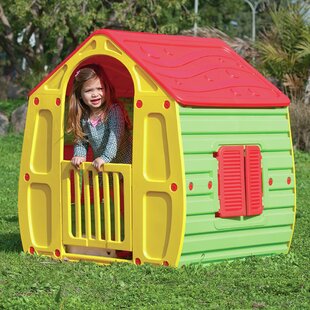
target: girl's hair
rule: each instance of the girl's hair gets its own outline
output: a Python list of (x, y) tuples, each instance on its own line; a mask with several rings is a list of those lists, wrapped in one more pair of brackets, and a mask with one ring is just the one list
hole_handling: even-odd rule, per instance
[(111, 107), (112, 103), (118, 102), (116, 98), (115, 91), (113, 86), (101, 66), (93, 64), (81, 68), (76, 72), (73, 84), (73, 86), (69, 101), (68, 119), (67, 126), (67, 133), (74, 133), (74, 141), (83, 140), (85, 135), (84, 134), (81, 127), (81, 118), (86, 117), (87, 119), (90, 115), (90, 108), (82, 101), (81, 94), (82, 88), (85, 82), (91, 79), (95, 78), (99, 78), (102, 86), (105, 92), (105, 101), (102, 106), (102, 110), (103, 120), (105, 120)]

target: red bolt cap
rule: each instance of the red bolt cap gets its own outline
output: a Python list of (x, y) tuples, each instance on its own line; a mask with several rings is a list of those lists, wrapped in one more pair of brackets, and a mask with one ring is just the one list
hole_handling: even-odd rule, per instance
[(172, 191), (176, 191), (178, 188), (177, 184), (176, 183), (172, 183), (170, 187)]
[(208, 189), (211, 189), (213, 185), (212, 181), (209, 181), (208, 184)]
[(30, 176), (27, 172), (24, 176), (25, 181), (29, 181), (30, 180)]
[(139, 108), (141, 108), (143, 106), (143, 102), (140, 100), (139, 99), (136, 103), (136, 107)]
[(29, 253), (32, 254), (36, 253), (35, 252), (34, 246), (33, 248), (32, 245), (29, 249)]
[(287, 184), (290, 185), (291, 183), (291, 177), (288, 177), (287, 180)]
[(273, 184), (273, 179), (271, 178), (270, 177), (268, 182), (270, 186)]
[(167, 261), (163, 261), (163, 265), (165, 266), (169, 266), (169, 262)]
[(192, 189), (193, 191), (193, 182), (190, 182), (188, 187), (189, 187), (190, 192)]
[(39, 104), (39, 99), (40, 98), (36, 97), (34, 99), (34, 104), (37, 105)]
[(140, 258), (136, 258), (135, 261), (136, 266), (137, 265), (141, 265), (141, 261)]
[(56, 257), (60, 257), (60, 250), (58, 249), (55, 250), (55, 255)]
[(58, 98), (56, 100), (56, 105), (59, 106), (60, 106), (61, 102), (61, 100), (62, 99)]
[(171, 108), (170, 107), (170, 103), (167, 99), (164, 103), (164, 107), (167, 109)]

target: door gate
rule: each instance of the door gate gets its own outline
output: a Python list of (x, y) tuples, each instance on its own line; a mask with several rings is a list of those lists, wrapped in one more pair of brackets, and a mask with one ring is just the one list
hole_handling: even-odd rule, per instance
[[(80, 170), (75, 169), (69, 161), (64, 160), (62, 163), (62, 201), (63, 227), (62, 231), (63, 237), (63, 244), (68, 254), (72, 248), (80, 248), (82, 254), (88, 254), (87, 249), (91, 248), (94, 249), (132, 251), (132, 221), (131, 198), (131, 165), (125, 164), (104, 164), (102, 172), (98, 173), (89, 161), (82, 163)], [(94, 255), (101, 256), (100, 252), (94, 251)]]

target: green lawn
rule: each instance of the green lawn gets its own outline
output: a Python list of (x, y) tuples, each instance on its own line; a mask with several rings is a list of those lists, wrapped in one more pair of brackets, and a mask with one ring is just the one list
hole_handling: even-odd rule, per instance
[(298, 207), (296, 227), (290, 254), (268, 257), (257, 257), (220, 263), (207, 266), (188, 266), (177, 269), (147, 265), (139, 266), (127, 264), (115, 264), (108, 266), (101, 266), (91, 263), (78, 263), (58, 262), (47, 258), (23, 254), (19, 233), (17, 210), (17, 200), (19, 165), (22, 141), (22, 136), (10, 136), (0, 139), (0, 295), (0, 309), (149, 309), (302, 309), (310, 309), (310, 283), (309, 279), (310, 251), (310, 154), (296, 152), (296, 156)]

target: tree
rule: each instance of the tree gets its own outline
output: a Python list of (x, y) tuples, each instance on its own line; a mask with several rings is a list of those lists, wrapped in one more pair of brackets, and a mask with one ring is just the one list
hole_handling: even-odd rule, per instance
[(145, 1), (139, 0), (112, 1), (104, 0), (100, 1), (96, 0), (17, 0), (13, 2), (9, 0), (2, 0), (0, 4), (0, 51), (2, 50), (5, 56), (6, 71), (23, 80), (27, 88), (31, 88), (42, 79), (42, 76), (51, 70), (72, 51), (94, 30), (100, 28), (117, 28), (141, 31), (146, 31), (166, 33), (177, 33), (184, 27), (189, 27), (193, 22), (193, 16), (188, 7), (189, 0), (149, 0)]
[(38, 78), (36, 82), (41, 79), (42, 75), (54, 68), (67, 53), (75, 48), (90, 32), (96, 28), (102, 27), (107, 23), (108, 9), (100, 2), (93, 0), (72, 0), (68, 1), (62, 0), (58, 1), (54, 0), (35, 0), (31, 1), (23, 0), (16, 0), (13, 6), (10, 0), (2, 0), (0, 7), (0, 46), (5, 53), (10, 71), (15, 73), (19, 77), (23, 77), (26, 73), (29, 78), (29, 70)]
[(260, 68), (268, 75), (277, 79), (284, 90), (291, 98), (296, 101), (304, 95), (305, 84), (309, 75), (310, 57), (309, 46), (310, 40), (309, 5), (301, 2), (297, 2), (293, 4), (290, 4), (288, 8), (282, 7), (275, 9), (270, 12), (272, 20), (272, 24), (261, 36), (257, 46), (260, 56)]
[(191, 1), (187, 0), (125, 0), (118, 3), (114, 3), (112, 7), (115, 14), (114, 19), (125, 29), (136, 31), (153, 32), (157, 33), (176, 34), (185, 28), (193, 27), (194, 21), (194, 15)]

